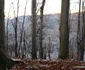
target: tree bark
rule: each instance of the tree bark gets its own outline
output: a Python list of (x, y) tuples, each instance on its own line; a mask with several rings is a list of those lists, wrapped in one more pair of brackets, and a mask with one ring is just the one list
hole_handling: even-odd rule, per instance
[(37, 59), (36, 46), (36, 0), (32, 0), (32, 59)]
[(19, 7), (19, 0), (18, 0), (17, 5), (17, 15), (15, 25), (15, 57), (18, 57), (18, 49), (17, 51), (18, 47), (17, 36), (18, 29), (17, 28), (18, 21), (18, 17)]
[(68, 58), (69, 57), (68, 53), (69, 55), (69, 31), (68, 24), (69, 10), (69, 1), (71, 0), (62, 0), (62, 6), (61, 13), (60, 26), (60, 51), (59, 58), (64, 59)]
[[(5, 57), (6, 56), (2, 55), (5, 51), (5, 32), (4, 19), (4, 0), (0, 0), (0, 70), (6, 70), (6, 65), (4, 61), (5, 61)], [(1, 52), (2, 51), (4, 52)]]
[(83, 61), (84, 56), (84, 52), (85, 40), (85, 11), (84, 6), (84, 2), (82, 2), (82, 19), (83, 23), (82, 30), (82, 40), (80, 48), (80, 60)]
[(42, 6), (40, 8), (40, 17), (41, 23), (40, 27), (41, 25), (40, 30), (40, 58), (43, 59), (43, 45), (42, 47), (43, 41), (43, 34), (42, 36), (43, 30), (43, 13), (45, 2), (45, 0), (42, 1)]
[(80, 35), (81, 37), (80, 28), (80, 16), (81, 4), (81, 0), (79, 0), (79, 12), (78, 17), (78, 21), (77, 34), (77, 60), (80, 60), (80, 50), (81, 42), (80, 39), (81, 41)]

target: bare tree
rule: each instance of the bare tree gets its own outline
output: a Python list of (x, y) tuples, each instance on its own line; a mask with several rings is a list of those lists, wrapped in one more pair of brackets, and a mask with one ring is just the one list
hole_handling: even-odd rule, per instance
[[(29, 0), (26, 0), (26, 2), (25, 6), (23, 19), (22, 26), (20, 34), (20, 40), (18, 52), (19, 56), (20, 56), (20, 52), (19, 54), (20, 50), (21, 47), (21, 51), (23, 50), (22, 46), (21, 46), (23, 41), (24, 28), (25, 20), (25, 16), (26, 12), (27, 2)], [(22, 55), (24, 55), (23, 52), (22, 53)], [(25, 37), (24, 36), (24, 38), (25, 38)]]
[(50, 58), (51, 49), (51, 42), (50, 33), (49, 35), (49, 41), (48, 50), (48, 54), (49, 60), (51, 57)]
[(82, 19), (83, 23), (82, 30), (82, 40), (80, 48), (80, 58), (79, 56), (80, 60), (84, 61), (83, 60), (84, 56), (84, 52), (85, 42), (85, 11), (84, 6), (84, 2), (82, 2)]
[(43, 48), (42, 43), (43, 45), (43, 39), (42, 35), (43, 31), (43, 12), (45, 4), (45, 1), (47, 0), (43, 0), (42, 3), (41, 7), (40, 8), (40, 18), (41, 22), (39, 23), (41, 24), (40, 27), (41, 25), (40, 30), (40, 58), (43, 59)]
[[(5, 32), (4, 19), (4, 0), (0, 0), (0, 70), (6, 70), (6, 66), (4, 58), (6, 56), (4, 55), (3, 54), (5, 50)], [(3, 52), (2, 53), (2, 51), (3, 51)]]
[[(18, 57), (18, 50), (17, 52), (18, 47), (17, 36), (18, 28), (17, 30), (18, 19), (19, 7), (19, 0), (18, 0), (17, 5), (17, 18), (16, 16), (14, 24), (13, 27), (14, 25), (15, 35), (15, 57)], [(13, 5), (14, 13), (14, 17), (15, 15), (15, 10)]]
[(36, 0), (32, 0), (32, 59), (36, 59), (37, 58), (36, 47)]
[(59, 58), (64, 59), (68, 58), (69, 54), (68, 56), (69, 52), (69, 31), (68, 24), (69, 10), (69, 4), (70, 0), (62, 0), (62, 6), (61, 13), (60, 26), (60, 47)]
[[(12, 60), (7, 56), (7, 54), (6, 54), (6, 48), (5, 49), (4, 0), (0, 0), (0, 70), (7, 70), (6, 67), (9, 68), (12, 65), (11, 63), (12, 63)], [(11, 64), (11, 65), (10, 65)]]
[(80, 16), (81, 12), (80, 14), (81, 8), (81, 0), (79, 0), (79, 12), (78, 17), (78, 21), (77, 34), (77, 60), (80, 60), (80, 48), (81, 42), (81, 38), (80, 35), (81, 37), (80, 28)]

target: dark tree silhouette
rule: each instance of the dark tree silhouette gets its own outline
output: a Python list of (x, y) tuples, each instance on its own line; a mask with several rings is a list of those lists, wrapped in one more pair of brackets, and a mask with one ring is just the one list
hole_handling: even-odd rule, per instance
[(68, 24), (69, 10), (69, 4), (70, 0), (62, 0), (62, 6), (61, 13), (60, 26), (60, 51), (59, 58), (64, 59), (68, 58), (69, 50), (69, 31)]

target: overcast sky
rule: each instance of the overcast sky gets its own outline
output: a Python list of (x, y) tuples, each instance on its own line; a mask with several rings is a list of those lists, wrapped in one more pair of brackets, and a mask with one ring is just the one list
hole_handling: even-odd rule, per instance
[[(51, 14), (60, 13), (61, 11), (61, 0), (46, 0), (45, 8), (44, 13), (45, 14)], [(13, 12), (13, 7), (14, 5), (15, 11), (17, 8), (17, 0), (5, 0), (5, 15), (7, 18), (9, 9), (10, 7), (11, 9), (10, 15), (12, 18), (14, 13)], [(70, 8), (71, 12), (77, 12), (78, 10), (78, 0), (70, 0), (71, 2), (70, 1), (71, 5)], [(26, 2), (26, 0), (20, 0), (19, 5), (19, 16), (23, 15), (24, 10)], [(26, 15), (30, 15), (31, 13), (31, 1), (33, 0), (28, 0), (27, 8)], [(14, 2), (13, 3), (13, 5), (10, 3)], [(40, 1), (41, 0), (39, 0), (39, 1)]]

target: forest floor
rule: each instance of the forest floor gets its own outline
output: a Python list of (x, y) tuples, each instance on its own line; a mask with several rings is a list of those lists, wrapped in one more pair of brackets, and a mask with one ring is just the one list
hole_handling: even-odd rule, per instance
[(30, 59), (23, 59), (25, 60), (21, 60), (24, 62), (20, 62), (12, 67), (13, 68), (9, 70), (85, 70), (85, 62), (81, 61), (67, 60), (56, 60), (58, 61), (52, 60), (43, 60), (45, 59), (42, 60), (38, 59), (34, 60)]

